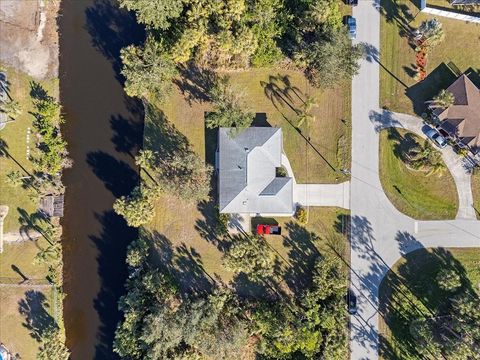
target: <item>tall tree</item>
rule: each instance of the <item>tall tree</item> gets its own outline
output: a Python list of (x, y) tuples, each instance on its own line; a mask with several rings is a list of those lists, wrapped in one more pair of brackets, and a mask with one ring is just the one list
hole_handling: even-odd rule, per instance
[(125, 86), (125, 90), (129, 96), (134, 96), (147, 98), (153, 96), (160, 100), (164, 100), (170, 94), (172, 87), (172, 80), (177, 74), (177, 70), (175, 65), (171, 58), (167, 53), (162, 44), (151, 36), (148, 36), (143, 48), (131, 45), (121, 50), (121, 57), (123, 64), (122, 75), (126, 77)]
[(140, 22), (150, 27), (157, 29), (166, 29), (170, 27), (170, 21), (179, 17), (182, 12), (184, 3), (188, 3), (188, 0), (119, 0), (119, 5), (126, 8), (130, 11), (135, 11), (138, 19)]
[(268, 246), (265, 239), (258, 236), (242, 235), (232, 239), (233, 241), (230, 247), (225, 253), (224, 258), (226, 267), (236, 273), (244, 273), (253, 280), (257, 281), (271, 277), (275, 274), (275, 256), (273, 252)]
[(358, 61), (361, 57), (363, 53), (362, 47), (359, 45), (352, 46), (351, 42), (345, 29), (328, 28), (324, 31), (317, 30), (313, 35), (314, 41), (308, 41), (303, 40), (299, 48), (294, 55), (296, 61), (300, 66), (305, 68), (307, 76), (312, 84), (317, 87), (331, 87), (343, 80), (348, 79), (357, 73), (359, 68)]
[(4, 113), (7, 116), (14, 120), (19, 116), (22, 114), (22, 109), (20, 105), (17, 101), (11, 100), (13, 101), (3, 102), (5, 101), (0, 101), (0, 112)]

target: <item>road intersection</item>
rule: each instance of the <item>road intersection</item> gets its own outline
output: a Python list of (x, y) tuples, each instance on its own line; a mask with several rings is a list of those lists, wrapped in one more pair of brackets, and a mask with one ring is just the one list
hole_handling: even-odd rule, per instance
[[(351, 200), (351, 287), (358, 296), (358, 313), (351, 318), (350, 348), (352, 360), (378, 359), (378, 325), (379, 315), (377, 310), (379, 303), (378, 294), (381, 281), (390, 268), (405, 254), (423, 247), (480, 247), (480, 221), (471, 219), (469, 209), (461, 209), (466, 215), (450, 221), (417, 221), (399, 212), (389, 201), (382, 188), (379, 175), (379, 129), (391, 125), (391, 114), (380, 109), (379, 102), (380, 5), (378, 0), (361, 0), (352, 13), (357, 19), (357, 42), (365, 44), (370, 54), (361, 61), (359, 74), (352, 80), (352, 169), (350, 194)], [(394, 125), (403, 127), (401, 116)]]

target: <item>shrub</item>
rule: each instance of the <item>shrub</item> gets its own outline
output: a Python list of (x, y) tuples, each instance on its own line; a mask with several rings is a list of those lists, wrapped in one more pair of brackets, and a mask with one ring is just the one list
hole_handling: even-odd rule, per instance
[(308, 221), (307, 216), (307, 212), (305, 208), (300, 206), (296, 209), (295, 217), (300, 224), (305, 225), (307, 222)]

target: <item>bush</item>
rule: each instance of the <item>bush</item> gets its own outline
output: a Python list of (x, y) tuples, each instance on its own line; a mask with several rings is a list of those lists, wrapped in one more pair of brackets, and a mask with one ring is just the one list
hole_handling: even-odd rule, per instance
[(287, 177), (288, 175), (287, 171), (282, 165), (281, 167), (277, 167), (276, 170), (276, 177)]
[(305, 225), (307, 222), (308, 221), (307, 216), (307, 212), (305, 208), (300, 206), (299, 208), (298, 206), (296, 213), (295, 212), (295, 217), (300, 224)]

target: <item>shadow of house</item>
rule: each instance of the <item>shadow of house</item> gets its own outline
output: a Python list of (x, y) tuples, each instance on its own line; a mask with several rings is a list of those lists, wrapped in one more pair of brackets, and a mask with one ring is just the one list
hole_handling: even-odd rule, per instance
[(417, 115), (421, 115), (426, 109), (425, 102), (431, 100), (434, 96), (438, 94), (440, 90), (448, 87), (457, 78), (453, 70), (444, 63), (441, 63), (438, 67), (433, 70), (424, 80), (413, 85), (406, 90), (407, 97), (412, 101), (414, 111)]
[(56, 325), (54, 318), (49, 313), (47, 310), (50, 307), (44, 294), (41, 292), (33, 290), (28, 290), (25, 294), (25, 298), (20, 300), (18, 303), (18, 310), (21, 315), (25, 317), (25, 321), (21, 324), (30, 331), (30, 335), (37, 341), (41, 341), (46, 331)]

